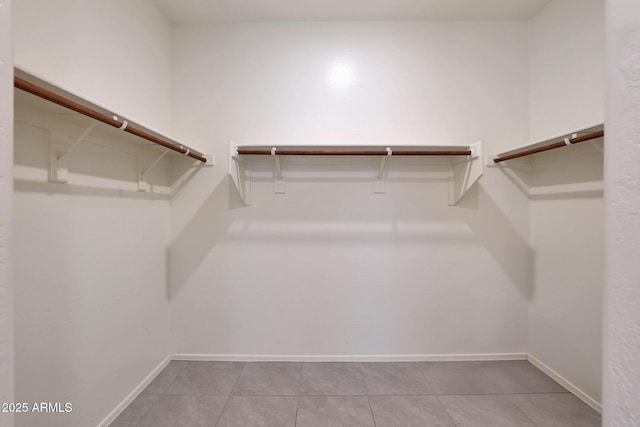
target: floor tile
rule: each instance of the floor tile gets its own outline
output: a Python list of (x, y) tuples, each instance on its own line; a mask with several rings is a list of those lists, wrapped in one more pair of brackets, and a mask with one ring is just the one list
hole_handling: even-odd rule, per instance
[(465, 396), (439, 396), (440, 400), (455, 423), (457, 427), (535, 427), (535, 425), (511, 402), (504, 395), (467, 395)]
[(109, 427), (136, 427), (140, 421), (151, 409), (156, 402), (160, 397), (159, 395), (149, 394), (141, 394), (111, 423)]
[(176, 378), (189, 363), (186, 361), (171, 361), (155, 379), (148, 385), (144, 391), (144, 393), (159, 394), (166, 394), (170, 386)]
[(572, 394), (568, 393), (554, 393), (552, 394), (527, 394), (509, 395), (508, 398), (513, 402), (539, 427), (600, 427), (602, 422), (601, 417), (596, 411), (589, 407)]
[(370, 396), (369, 398), (375, 421), (376, 427), (455, 427), (451, 419), (436, 396)]
[(296, 423), (296, 427), (375, 427), (367, 396), (306, 396), (299, 398)]
[(188, 362), (188, 365), (183, 369), (175, 380), (168, 389), (168, 393), (173, 394), (226, 395), (230, 394), (238, 377), (244, 366), (244, 363), (238, 362)]
[(529, 362), (527, 361), (498, 361), (494, 362), (479, 362), (482, 366), (483, 371), (502, 393), (539, 393), (568, 392), (564, 388)]
[(365, 384), (369, 395), (401, 395), (424, 394), (433, 394), (434, 392), (429, 380), (428, 367), (426, 362), (408, 363), (363, 363), (360, 365), (364, 376)]
[(141, 420), (139, 427), (174, 427), (178, 426), (201, 427), (209, 427), (214, 426), (224, 407), (227, 397), (219, 396), (168, 395), (161, 395), (150, 411)]
[(496, 386), (483, 371), (477, 362), (434, 362), (429, 364), (429, 370), (431, 383), (436, 394), (499, 394), (500, 392)]
[(258, 362), (256, 363), (247, 363), (237, 380), (233, 393), (235, 395), (297, 395), (301, 373), (301, 363), (291, 362)]
[(297, 397), (289, 396), (231, 396), (216, 427), (295, 427)]
[(304, 363), (302, 369), (302, 373), (300, 385), (300, 395), (367, 395), (362, 374), (359, 363)]

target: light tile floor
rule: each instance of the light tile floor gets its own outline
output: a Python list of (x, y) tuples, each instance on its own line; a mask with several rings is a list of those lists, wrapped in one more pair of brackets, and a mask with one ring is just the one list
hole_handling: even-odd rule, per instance
[(601, 425), (601, 416), (527, 361), (472, 362), (351, 363), (237, 362), (196, 362), (172, 361), (119, 417), (112, 423), (110, 427), (320, 427), (485, 427), (595, 427)]

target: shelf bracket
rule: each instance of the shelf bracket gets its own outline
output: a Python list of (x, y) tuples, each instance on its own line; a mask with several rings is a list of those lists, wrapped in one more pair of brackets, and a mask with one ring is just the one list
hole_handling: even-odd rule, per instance
[(464, 159), (460, 159), (452, 158), (449, 173), (449, 205), (452, 206), (457, 204), (460, 200), (473, 185), (483, 174), (483, 147), (482, 140), (470, 146), (471, 155)]
[(383, 194), (385, 191), (385, 184), (384, 180), (385, 172), (385, 168), (387, 159), (392, 156), (392, 151), (391, 147), (386, 147), (387, 154), (381, 157), (380, 160), (379, 167), (377, 171), (375, 176), (374, 187), (374, 193), (379, 194)]
[(604, 155), (604, 151), (603, 149), (596, 141), (592, 140), (590, 141), (589, 141), (592, 146), (600, 155)]
[(250, 172), (246, 167), (246, 163), (244, 159), (241, 159), (238, 153), (238, 146), (231, 141), (229, 143), (229, 170), (228, 172), (245, 206), (251, 205), (250, 195), (251, 181)]
[(152, 162), (150, 166), (148, 166), (145, 171), (142, 169), (141, 160), (142, 155), (138, 157), (138, 171), (139, 169), (138, 178), (138, 191), (142, 192), (146, 192), (150, 191), (150, 186), (147, 181), (147, 175), (168, 153), (170, 149), (165, 149), (160, 156), (157, 157), (155, 161)]
[(285, 176), (285, 172), (282, 166), (282, 162), (280, 156), (276, 152), (276, 147), (272, 147), (271, 151), (271, 155), (273, 156), (275, 160), (274, 183), (274, 193), (279, 194), (285, 194), (286, 192)]
[(67, 161), (68, 157), (85, 139), (96, 126), (97, 126), (98, 122), (92, 122), (83, 132), (61, 155), (57, 155), (55, 147), (60, 143), (63, 138), (57, 133), (52, 133), (51, 136), (50, 164), (49, 173), (49, 181), (59, 183), (68, 183), (68, 170)]

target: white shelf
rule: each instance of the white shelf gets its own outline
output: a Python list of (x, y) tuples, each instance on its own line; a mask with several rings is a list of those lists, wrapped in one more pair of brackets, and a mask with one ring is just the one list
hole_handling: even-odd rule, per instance
[(42, 87), (56, 94), (72, 100), (78, 103), (94, 110), (108, 116), (116, 116), (122, 119), (126, 119), (130, 125), (134, 125), (144, 131), (157, 137), (168, 141), (176, 145), (181, 145), (187, 148), (195, 149), (184, 144), (171, 136), (141, 122), (133, 119), (126, 115), (121, 114), (114, 109), (106, 105), (93, 101), (88, 97), (80, 93), (50, 82), (34, 73), (18, 68), (14, 68), (14, 74), (15, 76)]
[(481, 141), (470, 145), (424, 145), (420, 146), (356, 145), (327, 146), (321, 145), (240, 145), (229, 142), (229, 173), (245, 205), (249, 205), (251, 201), (251, 175), (247, 167), (247, 158), (254, 156), (269, 156), (274, 158), (274, 183), (275, 193), (286, 193), (285, 172), (281, 158), (295, 155), (296, 156), (312, 157), (316, 156), (329, 157), (342, 156), (340, 157), (363, 156), (377, 158), (379, 165), (373, 175), (374, 193), (384, 193), (385, 167), (388, 158), (396, 156), (435, 156), (448, 159), (449, 166), (449, 205), (455, 205), (483, 174), (483, 145)]
[[(69, 174), (67, 163), (67, 156), (77, 148), (81, 149), (81, 144), (97, 126), (115, 141), (121, 141), (121, 146), (128, 152), (136, 152), (139, 158), (138, 191), (149, 191), (150, 187), (145, 178), (164, 156), (169, 155), (185, 157), (182, 153), (172, 150), (177, 149), (183, 151), (187, 154), (193, 152), (200, 160), (203, 156), (207, 162), (197, 162), (203, 166), (212, 166), (214, 162), (214, 155), (203, 155), (172, 137), (103, 105), (90, 100), (81, 94), (54, 84), (30, 72), (15, 67), (14, 72), (16, 77), (56, 95), (109, 118), (113, 117), (120, 122), (127, 123), (122, 125), (132, 132), (139, 131), (149, 136), (140, 137), (130, 133), (113, 127), (60, 105), (38, 92), (38, 96), (19, 89), (15, 90), (15, 105), (28, 111), (29, 122), (36, 123), (51, 131), (51, 150), (49, 170), (49, 182), (67, 183)], [(79, 136), (74, 137), (74, 141), (70, 143), (63, 123), (72, 123), (85, 129)], [(156, 143), (142, 138), (161, 139)], [(158, 145), (160, 142), (166, 146)]]

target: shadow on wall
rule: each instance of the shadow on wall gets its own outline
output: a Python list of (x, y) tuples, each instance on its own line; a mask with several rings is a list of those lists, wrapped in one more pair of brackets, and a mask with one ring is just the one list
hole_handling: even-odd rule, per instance
[(602, 152), (603, 148), (603, 140), (599, 139), (587, 144), (581, 144), (540, 153), (520, 159), (511, 160), (497, 167), (500, 172), (527, 197), (533, 201), (602, 198), (604, 193), (603, 188), (604, 165)]
[[(288, 194), (284, 197), (296, 198), (296, 204), (313, 204), (314, 210), (293, 210), (282, 207), (282, 196), (274, 196), (260, 206), (245, 208), (230, 178), (226, 176), (168, 248), (168, 297), (172, 298), (211, 253), (213, 248), (223, 243), (235, 245), (247, 243), (263, 245), (271, 250), (278, 245), (288, 246), (309, 243), (337, 247), (352, 245), (386, 245), (390, 247), (413, 245), (437, 245), (450, 248), (459, 245), (482, 245), (527, 299), (532, 296), (533, 252), (526, 239), (521, 236), (505, 214), (483, 187), (476, 184), (456, 207), (448, 207), (442, 202), (447, 199), (439, 196), (423, 202), (417, 210), (413, 198), (397, 195), (391, 200), (379, 195), (344, 201), (337, 207), (334, 202), (319, 203), (312, 195)], [(248, 209), (247, 214), (238, 215), (239, 208)], [(446, 188), (442, 185), (430, 185), (429, 188)]]
[(227, 175), (210, 195), (180, 234), (169, 246), (167, 256), (168, 298), (172, 298), (182, 285), (203, 261), (217, 243), (223, 240), (234, 219), (233, 210), (243, 207), (244, 205), (236, 190), (231, 178)]
[(489, 193), (480, 185), (476, 184), (455, 207), (459, 209), (471, 209), (475, 211), (472, 215), (465, 214), (464, 218), (477, 238), (478, 238), (509, 277), (519, 288), (521, 292), (528, 300), (532, 297), (533, 293), (534, 252), (527, 240), (522, 237), (503, 212), (496, 204)]

